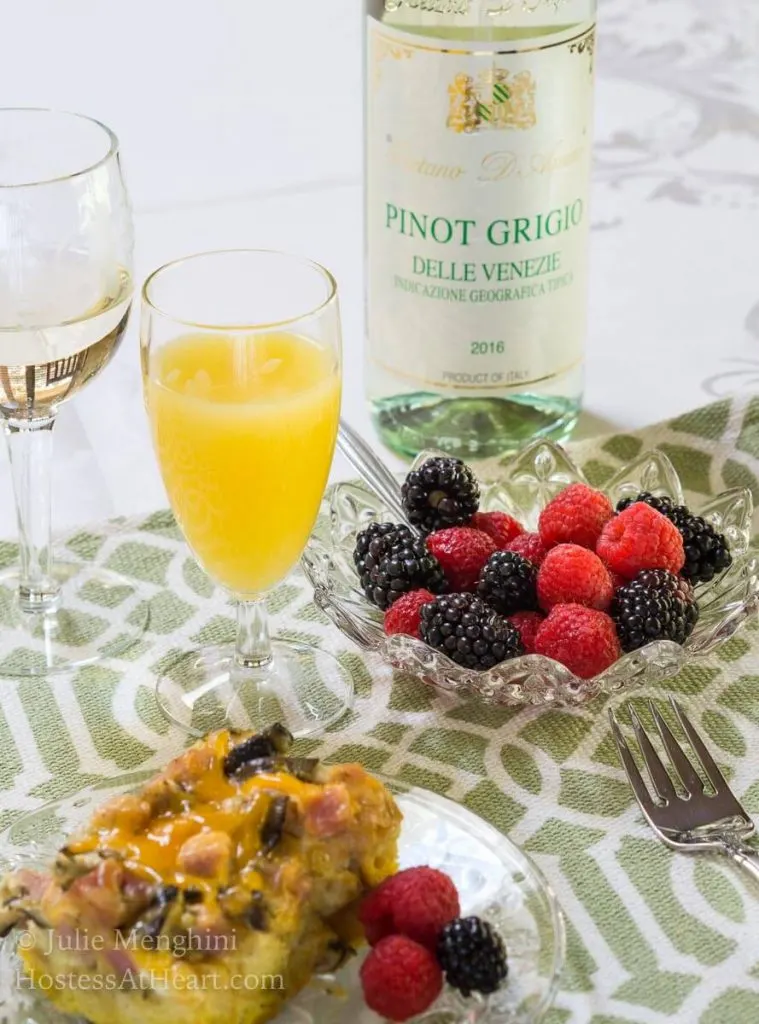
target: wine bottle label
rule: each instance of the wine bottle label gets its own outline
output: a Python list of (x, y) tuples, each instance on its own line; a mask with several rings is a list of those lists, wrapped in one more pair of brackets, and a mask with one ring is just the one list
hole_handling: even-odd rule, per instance
[(488, 395), (551, 380), (582, 361), (586, 325), (587, 263), (595, 28), (591, 23), (541, 37), (494, 44), (464, 43), (403, 32), (368, 18), (367, 150), (368, 340), (370, 361), (407, 382), (408, 387)]

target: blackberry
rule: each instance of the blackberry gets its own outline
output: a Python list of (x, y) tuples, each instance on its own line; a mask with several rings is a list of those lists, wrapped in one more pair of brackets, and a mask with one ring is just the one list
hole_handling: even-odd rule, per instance
[(519, 611), (529, 611), (537, 609), (537, 592), (536, 588), (538, 571), (534, 564), (518, 553), (506, 551), (496, 551), (489, 559), (481, 573), (476, 593), (489, 605), (501, 614), (507, 616)]
[(611, 615), (615, 623), (622, 648), (626, 653), (658, 640), (670, 640), (682, 645), (692, 633), (700, 614), (691, 583), (664, 570), (644, 570), (632, 581), (616, 590), (611, 609)]
[(289, 751), (294, 741), (292, 734), (281, 723), (276, 723), (260, 734), (254, 734), (231, 748), (224, 760), (223, 767), (224, 774), (228, 777), (235, 775), (248, 765), (254, 762), (275, 757), (277, 754), (284, 755)]
[(695, 585), (699, 583), (707, 583), (732, 565), (732, 556), (726, 538), (716, 530), (714, 526), (701, 517), (692, 514), (685, 505), (676, 505), (670, 497), (659, 497), (647, 492), (643, 492), (635, 498), (624, 499), (617, 504), (617, 511), (621, 512), (632, 504), (638, 502), (644, 502), (667, 517), (676, 527), (682, 536), (685, 550), (686, 560), (681, 575)]
[(489, 923), (475, 916), (454, 919), (444, 927), (438, 939), (436, 953), (439, 964), (445, 975), (448, 983), (468, 998), (473, 991), (488, 995), (499, 989), (508, 975), (508, 966), (506, 950), (502, 938)]
[(360, 577), (363, 572), (366, 559), (372, 549), (373, 557), (378, 557), (382, 549), (378, 543), (398, 530), (398, 525), (393, 523), (387, 523), (371, 522), (367, 528), (357, 534), (356, 542), (353, 553), (353, 561)]
[(420, 633), (422, 640), (432, 647), (444, 653), (458, 664), (468, 668), (483, 670), (491, 668), (505, 660), (523, 655), (524, 651), (519, 631), (478, 597), (472, 594), (466, 593), (440, 597), (420, 609), (421, 622)]
[(650, 492), (642, 492), (635, 497), (631, 497), (622, 499), (617, 503), (616, 510), (618, 514), (624, 511), (632, 505), (636, 503), (644, 503), (665, 515), (668, 519), (673, 509), (676, 507), (672, 499), (666, 496), (658, 496), (654, 495)]
[(354, 561), (365, 596), (382, 610), (389, 608), (399, 596), (407, 592), (425, 588), (435, 594), (444, 592), (447, 588), (446, 580), (439, 562), (427, 549), (423, 538), (415, 536), (407, 526), (388, 523), (373, 523), (358, 535), (354, 552)]
[(470, 468), (462, 460), (446, 457), (432, 457), (424, 462), (420, 468), (409, 473), (402, 487), (402, 500), (410, 522), (428, 534), (440, 529), (467, 524), (479, 508), (479, 485)]

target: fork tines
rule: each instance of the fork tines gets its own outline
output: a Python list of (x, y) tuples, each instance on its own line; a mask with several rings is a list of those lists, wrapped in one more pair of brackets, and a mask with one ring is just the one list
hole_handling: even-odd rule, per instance
[[(648, 706), (662, 743), (686, 793), (690, 797), (702, 794), (704, 790), (704, 783), (653, 701), (649, 699)], [(655, 792), (660, 802), (667, 803), (677, 796), (671, 776), (646, 732), (634, 707), (628, 703), (627, 708), (638, 743)], [(716, 795), (730, 792), (728, 784), (698, 733), (681, 706), (674, 698), (670, 697), (670, 703), (679, 724), (697, 757), (706, 777), (714, 789)], [(650, 795), (621, 729), (614, 711), (610, 709), (609, 714), (613, 735), (619, 755), (640, 804), (651, 803)]]
[[(690, 852), (717, 849), (728, 853), (754, 832), (754, 823), (731, 789), (695, 728), (678, 702), (670, 697), (671, 709), (711, 787), (708, 792), (690, 757), (686, 754), (652, 700), (647, 704), (671, 768), (666, 767), (633, 706), (628, 703), (628, 714), (651, 782), (653, 796), (644, 780), (614, 712), (609, 711), (613, 736), (624, 768), (644, 816), (662, 841), (673, 848)], [(743, 852), (757, 878), (759, 873), (754, 863), (756, 856), (747, 846)], [(681, 785), (676, 788), (675, 773)]]

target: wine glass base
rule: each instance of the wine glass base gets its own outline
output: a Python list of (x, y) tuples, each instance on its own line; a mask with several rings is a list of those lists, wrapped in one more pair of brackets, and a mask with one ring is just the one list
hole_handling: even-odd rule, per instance
[(233, 645), (211, 647), (178, 656), (157, 684), (156, 695), (163, 714), (172, 722), (194, 736), (202, 736), (209, 732), (224, 728), (259, 731), (277, 722), (286, 726), (296, 738), (321, 732), (337, 721), (352, 707), (354, 692), (351, 678), (332, 654), (307, 644), (275, 639), (272, 643), (273, 661), (262, 668), (244, 668), (236, 664)]
[(0, 573), (0, 677), (34, 677), (64, 673), (94, 664), (104, 659), (122, 655), (142, 638), (147, 625), (149, 610), (133, 581), (116, 573), (84, 563), (65, 561), (54, 566), (53, 575), (61, 588), (54, 608), (30, 612), (22, 608), (18, 595), (19, 577), (15, 568)]

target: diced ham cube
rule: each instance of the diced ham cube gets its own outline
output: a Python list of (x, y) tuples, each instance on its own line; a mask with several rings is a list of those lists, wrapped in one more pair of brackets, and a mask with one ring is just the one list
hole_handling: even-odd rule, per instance
[(212, 878), (220, 884), (226, 884), (229, 878), (232, 855), (232, 839), (228, 834), (218, 831), (200, 833), (187, 839), (179, 851), (177, 858), (177, 869), (185, 874), (204, 878)]
[(304, 824), (306, 832), (312, 835), (325, 838), (336, 835), (344, 831), (351, 820), (350, 803), (349, 793), (345, 785), (326, 785), (309, 804), (305, 812)]

